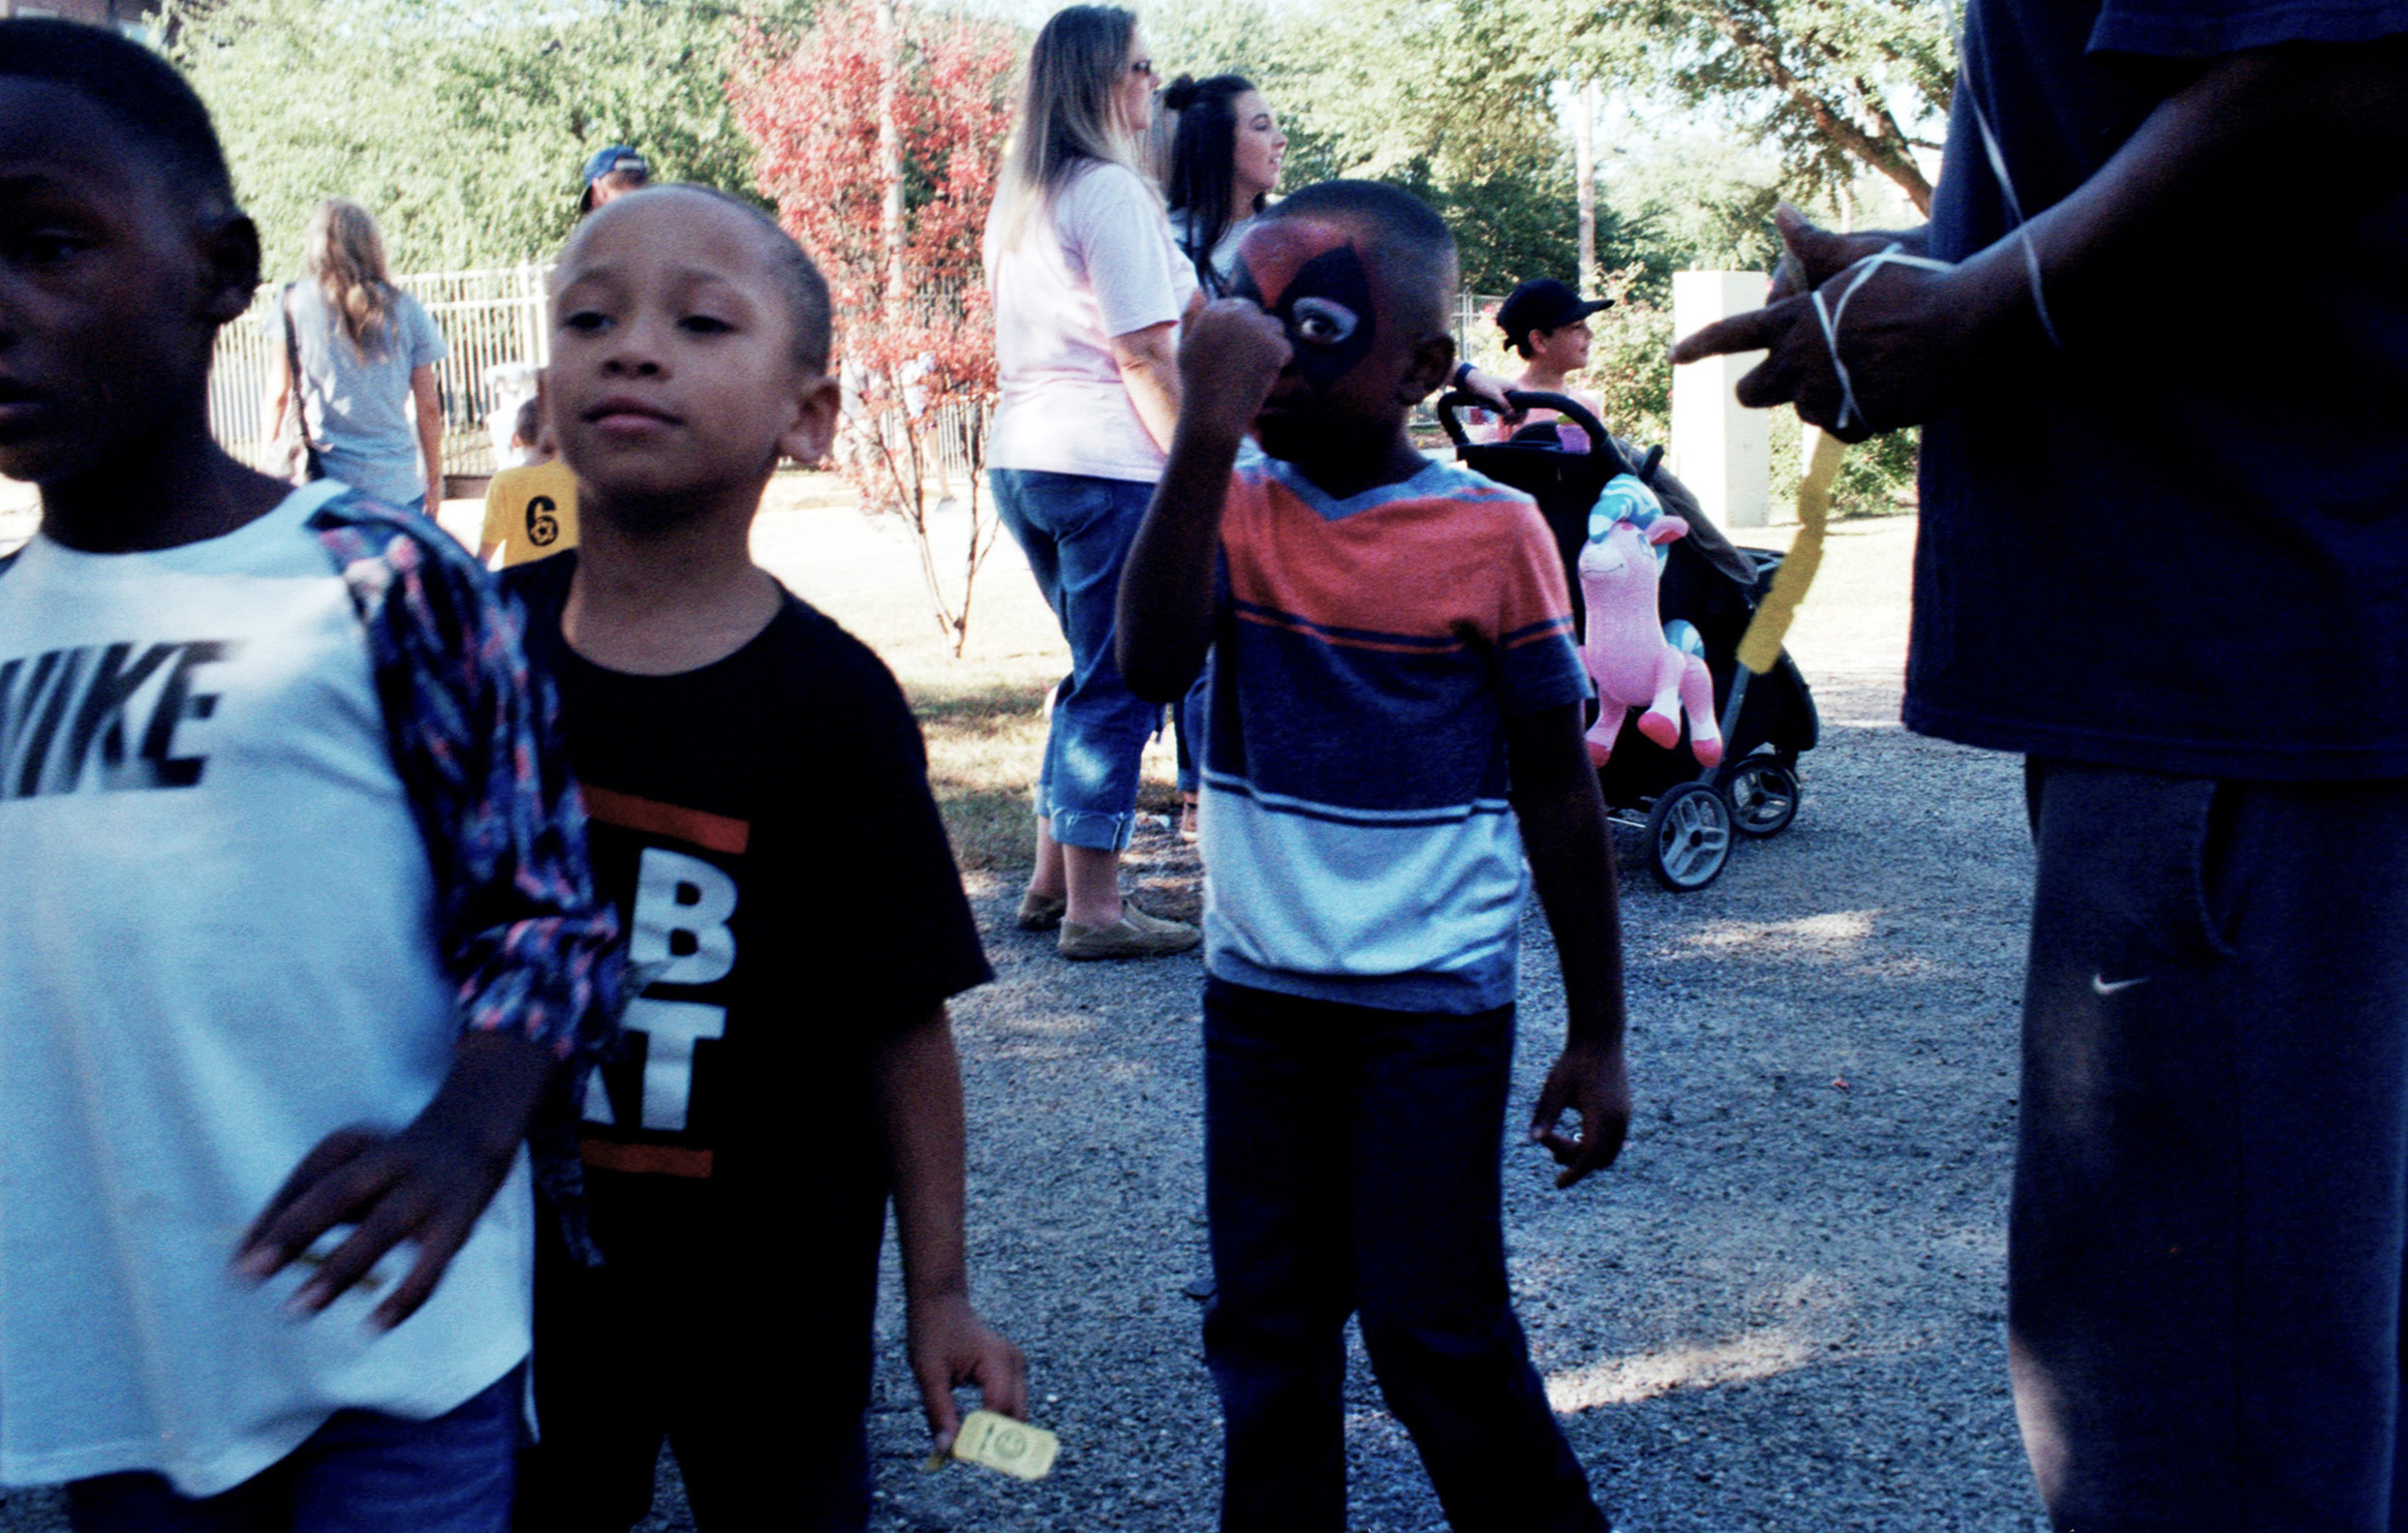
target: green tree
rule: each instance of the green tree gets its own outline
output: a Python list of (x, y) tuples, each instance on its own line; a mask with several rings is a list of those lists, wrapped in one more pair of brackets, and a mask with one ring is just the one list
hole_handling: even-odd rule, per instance
[(612, 141), (638, 145), (659, 175), (751, 193), (751, 145), (736, 129), (725, 93), (741, 21), (793, 34), (808, 20), (811, 0), (746, 0), (740, 4), (594, 0), (565, 5), (508, 0), (170, 0), (170, 51), (214, 111), (245, 204), (261, 223), (272, 272), (293, 266), (308, 211), (326, 195), (354, 196), (379, 216), (395, 269), (423, 271), (509, 263), (548, 256), (573, 224), (582, 160)]
[(1448, 220), (1456, 231), (1467, 289), (1497, 291), (1529, 275), (1574, 276), (1577, 258), (1570, 158), (1552, 105), (1553, 76), (1545, 61), (1526, 58), (1521, 36), (1527, 20), (1520, 8), (1468, 0), (1362, 0), (1277, 10), (1253, 0), (1190, 6), (1149, 24), (1151, 49), (1165, 68), (1204, 75), (1228, 71), (1244, 74), (1265, 92), (1291, 138), (1284, 180), (1290, 187), (1338, 175), (1378, 179), (1414, 191)]
[(1690, 107), (1706, 107), (1781, 155), (1785, 179), (1795, 191), (1814, 191), (1845, 202), (1860, 171), (1868, 169), (1893, 182), (1917, 210), (1929, 214), (1931, 189), (1915, 153), (1939, 147), (1933, 134), (1946, 115), (1957, 63), (1946, 0), (1637, 0), (1591, 13), (1556, 55), (1566, 75), (1603, 79), (1631, 90), (1668, 92)]

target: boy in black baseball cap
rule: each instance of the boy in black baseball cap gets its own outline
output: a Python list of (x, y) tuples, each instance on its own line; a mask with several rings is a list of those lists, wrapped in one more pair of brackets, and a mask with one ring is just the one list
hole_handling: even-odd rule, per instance
[[(1526, 368), (1510, 386), (1515, 389), (1570, 394), (1594, 411), (1601, 409), (1596, 398), (1568, 388), (1567, 377), (1588, 365), (1591, 340), (1588, 318), (1611, 306), (1612, 299), (1584, 300), (1562, 282), (1543, 278), (1521, 283), (1498, 309), (1497, 322), (1512, 349), (1526, 360)], [(1556, 412), (1532, 410), (1522, 424), (1556, 420)]]

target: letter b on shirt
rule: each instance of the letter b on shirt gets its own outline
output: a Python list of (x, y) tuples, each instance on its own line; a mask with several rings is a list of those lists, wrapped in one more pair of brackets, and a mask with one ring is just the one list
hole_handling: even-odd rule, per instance
[(702, 985), (726, 977), (735, 963), (735, 945), (729, 923), (739, 896), (734, 880), (719, 868), (695, 858), (656, 846), (642, 850), (633, 904), (629, 957), (631, 964), (668, 966), (651, 977), (657, 984)]

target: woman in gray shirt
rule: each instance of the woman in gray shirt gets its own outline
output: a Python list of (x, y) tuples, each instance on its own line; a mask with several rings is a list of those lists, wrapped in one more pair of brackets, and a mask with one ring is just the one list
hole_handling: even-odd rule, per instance
[(267, 322), (276, 360), (265, 418), (282, 422), (294, 386), (288, 355), (297, 353), (300, 401), (309, 446), (318, 452), (320, 474), (395, 506), (431, 513), (442, 502), (441, 418), (433, 366), (448, 352), (445, 342), (417, 300), (389, 283), (380, 230), (366, 207), (346, 198), (323, 200), (310, 220), (304, 239), (304, 280), (289, 285)]

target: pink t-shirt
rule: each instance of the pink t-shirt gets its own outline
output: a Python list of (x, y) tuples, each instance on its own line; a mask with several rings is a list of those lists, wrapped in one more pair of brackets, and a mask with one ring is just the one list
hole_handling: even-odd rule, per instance
[(1158, 478), (1166, 456), (1138, 416), (1110, 350), (1110, 339), (1181, 319), (1198, 287), (1192, 268), (1173, 241), (1161, 204), (1136, 173), (1117, 164), (1099, 163), (1076, 175), (1054, 199), (1051, 219), (1033, 217), (1015, 248), (1001, 251), (991, 219), (983, 257), (994, 306), (1002, 399), (991, 436), (987, 461), (993, 468), (1044, 471), (1151, 483)]

